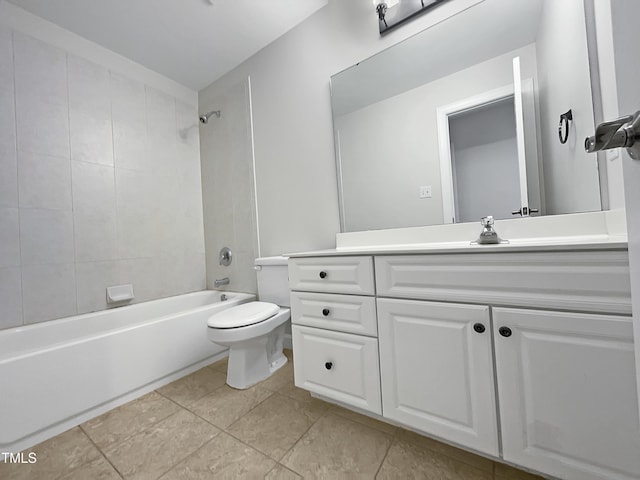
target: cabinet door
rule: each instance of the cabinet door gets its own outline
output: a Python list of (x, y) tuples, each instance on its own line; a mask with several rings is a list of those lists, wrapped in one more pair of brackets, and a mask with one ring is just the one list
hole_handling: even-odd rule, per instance
[(493, 312), (497, 378), (504, 460), (561, 478), (581, 480), (596, 479), (640, 479), (640, 427), (636, 389), (631, 319), (627, 317), (501, 308), (495, 308)]
[(378, 299), (378, 325), (383, 405), (383, 415), (406, 426), (487, 454), (498, 456), (498, 445), (490, 317), (489, 307), (391, 299)]
[(296, 325), (292, 325), (295, 382), (296, 386), (379, 415), (382, 413), (381, 406), (378, 352), (378, 340), (373, 338)]

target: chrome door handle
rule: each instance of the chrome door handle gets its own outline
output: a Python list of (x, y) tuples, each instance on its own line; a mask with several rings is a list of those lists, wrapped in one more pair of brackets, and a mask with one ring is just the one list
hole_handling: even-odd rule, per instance
[(633, 115), (627, 116), (608, 122), (601, 123), (597, 127), (594, 135), (585, 139), (585, 150), (589, 153), (616, 148), (626, 148), (630, 157), (636, 160), (640, 159), (640, 110)]

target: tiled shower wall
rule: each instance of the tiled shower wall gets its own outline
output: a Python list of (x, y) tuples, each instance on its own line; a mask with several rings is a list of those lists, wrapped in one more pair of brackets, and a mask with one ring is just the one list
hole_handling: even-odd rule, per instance
[[(207, 259), (207, 273), (208, 287), (213, 289), (215, 279), (229, 277), (229, 285), (218, 289), (243, 292), (257, 293), (256, 276), (254, 260), (258, 255), (258, 236), (255, 198), (249, 81), (245, 79), (231, 87), (223, 93), (212, 97), (208, 96), (206, 90), (200, 94), (201, 110), (221, 110), (221, 118), (212, 117), (207, 125), (201, 126), (201, 147), (204, 218)], [(227, 267), (219, 265), (218, 253), (223, 246), (230, 247), (234, 255), (232, 264)]]
[(0, 328), (29, 324), (107, 308), (105, 289), (112, 284), (133, 283), (137, 302), (206, 288), (197, 107), (16, 31), (0, 26)]

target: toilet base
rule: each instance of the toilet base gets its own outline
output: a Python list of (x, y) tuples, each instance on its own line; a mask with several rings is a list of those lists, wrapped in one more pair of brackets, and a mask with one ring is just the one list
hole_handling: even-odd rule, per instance
[(246, 389), (266, 379), (286, 364), (289, 359), (282, 353), (285, 325), (283, 324), (267, 335), (245, 341), (230, 346), (226, 383), (231, 387), (237, 389)]

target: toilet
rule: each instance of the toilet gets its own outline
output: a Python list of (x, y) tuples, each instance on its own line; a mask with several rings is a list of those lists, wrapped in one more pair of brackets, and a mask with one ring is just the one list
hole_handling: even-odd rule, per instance
[(229, 354), (227, 374), (227, 385), (237, 389), (246, 389), (267, 378), (287, 363), (287, 358), (283, 353), (283, 345), (286, 323), (290, 316), (290, 305), (288, 280), (287, 257), (278, 256), (255, 259), (255, 268), (257, 272), (258, 301), (246, 303), (227, 309), (209, 318), (207, 331), (209, 340), (220, 345), (229, 347)]

